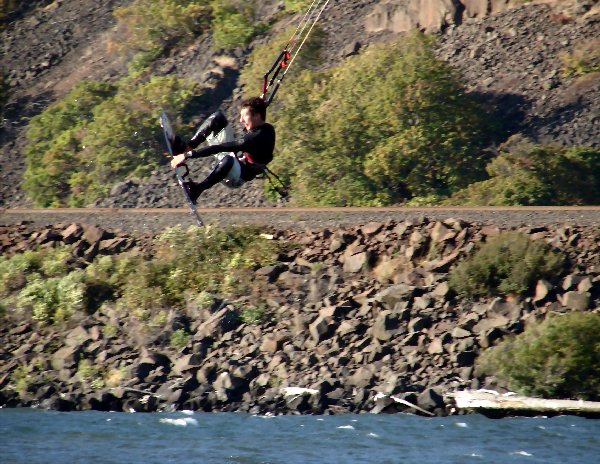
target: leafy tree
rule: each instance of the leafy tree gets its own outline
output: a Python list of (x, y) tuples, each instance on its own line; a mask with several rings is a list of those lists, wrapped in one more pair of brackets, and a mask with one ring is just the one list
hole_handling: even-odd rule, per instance
[(518, 336), (504, 340), (497, 346), (483, 352), (476, 364), (479, 371), (488, 374), (492, 374), (508, 382), (509, 387), (524, 394), (540, 396), (548, 398), (573, 398), (597, 400), (600, 398), (600, 315), (595, 313), (577, 313), (549, 316), (544, 322), (532, 326)]
[(481, 106), (464, 92), (454, 71), (432, 54), (433, 39), (416, 33), (396, 43), (373, 46), (360, 56), (350, 58), (335, 68), (319, 73), (304, 72), (280, 97), (282, 109), (274, 118), (280, 134), (286, 134), (279, 142), (280, 151), (274, 162), (274, 169), (293, 185), (294, 198), (304, 205), (384, 205), (420, 196), (434, 195), (445, 196), (483, 177), (487, 159), (481, 150), (489, 140), (491, 124)]
[(565, 261), (564, 255), (554, 252), (547, 243), (540, 241), (533, 241), (525, 234), (518, 232), (505, 232), (483, 244), (475, 253), (461, 263), (450, 272), (449, 279), (449, 286), (461, 296), (468, 298), (496, 293), (524, 295), (539, 279), (554, 277), (562, 272)]
[(131, 175), (143, 175), (161, 162), (161, 143), (157, 134), (157, 114), (162, 109), (176, 114), (192, 94), (192, 86), (174, 77), (153, 77), (148, 82), (137, 84), (131, 81), (124, 81), (120, 87), (102, 83), (92, 82), (80, 84), (62, 100), (52, 105), (41, 114), (32, 119), (27, 134), (29, 144), (25, 151), (27, 158), (24, 186), (34, 201), (41, 206), (57, 206), (61, 205), (82, 206), (107, 193), (113, 183)]
[(70, 205), (77, 206), (87, 204), (96, 198), (107, 194), (110, 187), (115, 181), (133, 175), (143, 176), (148, 174), (162, 162), (162, 141), (157, 140), (157, 115), (162, 108), (175, 114), (193, 93), (190, 86), (174, 77), (153, 77), (145, 84), (123, 87), (112, 99), (103, 102), (95, 108), (93, 119), (82, 134), (81, 142), (85, 149), (79, 152), (79, 158), (88, 169), (74, 174), (70, 180), (71, 196)]
[(522, 143), (511, 152), (502, 153), (485, 167), (491, 178), (473, 184), (454, 194), (446, 203), (472, 206), (483, 205), (497, 206), (518, 205), (526, 206), (543, 205), (587, 205), (600, 203), (600, 149), (591, 147), (569, 147), (532, 145), (528, 143)]
[(210, 4), (212, 11), (212, 30), (214, 42), (217, 47), (232, 48), (246, 45), (249, 41), (263, 26), (254, 16), (254, 7), (251, 2), (247, 2), (238, 0), (212, 0)]
[(93, 118), (93, 110), (98, 104), (116, 93), (116, 87), (110, 84), (95, 82), (85, 82), (76, 85), (66, 97), (50, 106), (43, 112), (31, 119), (26, 136), (29, 143), (25, 150), (26, 160), (26, 168), (23, 185), (35, 202), (41, 206), (60, 205), (69, 194), (69, 180), (71, 173), (82, 169), (77, 154), (82, 148), (80, 141), (80, 132)]

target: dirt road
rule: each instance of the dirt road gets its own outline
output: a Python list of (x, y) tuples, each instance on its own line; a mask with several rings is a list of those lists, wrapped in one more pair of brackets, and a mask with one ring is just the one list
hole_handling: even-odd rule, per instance
[[(332, 228), (338, 226), (352, 226), (372, 222), (415, 220), (425, 217), (431, 220), (443, 220), (451, 218), (497, 226), (503, 228), (524, 227), (546, 227), (555, 228), (567, 225), (585, 227), (600, 227), (600, 207), (532, 207), (482, 208), (397, 208), (224, 208), (198, 209), (206, 224), (220, 226), (250, 224), (281, 229), (309, 229)], [(171, 209), (163, 208), (147, 209), (101, 208), (97, 209), (13, 209), (0, 210), (0, 225), (7, 225), (25, 221), (40, 227), (52, 224), (77, 222), (95, 224), (108, 230), (121, 230), (129, 232), (158, 232), (168, 227), (180, 224), (185, 227), (195, 224), (193, 218), (186, 208)]]

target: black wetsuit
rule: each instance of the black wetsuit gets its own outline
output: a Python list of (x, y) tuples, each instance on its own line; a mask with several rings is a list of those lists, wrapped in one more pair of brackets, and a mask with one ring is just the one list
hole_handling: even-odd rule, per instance
[(206, 157), (220, 153), (225, 152), (243, 153), (243, 157), (240, 161), (241, 169), (241, 178), (245, 181), (249, 181), (255, 178), (259, 174), (263, 172), (266, 165), (272, 161), (276, 135), (274, 127), (268, 123), (263, 123), (262, 125), (246, 133), (240, 141), (227, 142), (220, 144), (206, 146), (186, 153), (186, 159), (193, 158)]

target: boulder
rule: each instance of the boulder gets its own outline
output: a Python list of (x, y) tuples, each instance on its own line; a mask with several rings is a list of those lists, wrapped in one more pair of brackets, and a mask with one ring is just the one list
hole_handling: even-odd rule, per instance
[(392, 339), (395, 335), (399, 333), (400, 323), (398, 315), (387, 310), (385, 311), (381, 311), (375, 320), (371, 329), (371, 334), (375, 339), (386, 342)]
[(343, 268), (344, 272), (351, 273), (357, 273), (361, 271), (369, 270), (372, 253), (366, 251), (355, 253), (346, 253), (343, 258), (344, 263)]
[(52, 356), (52, 361), (51, 361), (53, 369), (57, 370), (70, 369), (75, 369), (81, 359), (82, 351), (81, 347), (77, 346), (69, 345), (65, 345), (54, 353)]
[(501, 316), (505, 317), (511, 321), (514, 321), (519, 319), (522, 313), (522, 307), (518, 303), (514, 303), (510, 301), (507, 301), (501, 298), (497, 298), (492, 301), (489, 307), (488, 312), (489, 317), (496, 317)]
[(436, 222), (430, 233), (432, 241), (436, 243), (454, 239), (456, 235), (456, 232), (448, 228), (441, 222)]
[(410, 285), (404, 284), (396, 284), (388, 287), (375, 295), (375, 301), (381, 302), (385, 306), (389, 308), (393, 308), (398, 302), (405, 301), (409, 301), (412, 297), (415, 291), (415, 287)]
[(449, 24), (453, 23), (457, 13), (457, 6), (449, 0), (417, 0), (413, 2), (398, 2), (391, 0), (387, 0), (382, 2), (377, 3), (365, 21), (365, 27), (368, 32), (389, 32), (396, 33), (407, 32), (416, 28), (423, 29), (430, 32), (439, 31)]
[(90, 245), (98, 243), (102, 240), (112, 238), (110, 234), (105, 230), (97, 226), (88, 224), (82, 224), (81, 226), (83, 230), (82, 239), (86, 241)]
[(199, 341), (207, 337), (218, 337), (237, 328), (241, 324), (238, 313), (234, 308), (227, 306), (216, 312), (206, 321), (198, 327), (196, 333), (193, 337), (195, 341)]
[(175, 360), (172, 371), (180, 375), (188, 372), (192, 370), (197, 370), (201, 365), (204, 357), (200, 354), (196, 353), (182, 356)]
[(441, 338), (434, 338), (429, 344), (427, 348), (427, 352), (432, 355), (437, 354), (441, 354), (445, 352), (444, 348), (444, 344)]
[(276, 281), (280, 274), (285, 271), (286, 267), (281, 265), (269, 265), (259, 269), (254, 273), (259, 277), (264, 277), (270, 282)]
[(264, 337), (262, 342), (260, 346), (260, 351), (268, 353), (273, 354), (281, 350), (285, 341), (287, 338), (286, 336), (275, 334), (269, 334)]
[(417, 396), (417, 405), (421, 408), (425, 410), (430, 412), (444, 408), (445, 404), (443, 396), (437, 388), (427, 388)]
[(472, 366), (476, 358), (476, 353), (472, 351), (458, 351), (451, 356), (451, 360), (456, 363), (460, 367), (465, 367)]
[(69, 226), (61, 233), (62, 241), (66, 244), (71, 244), (75, 243), (81, 239), (83, 234), (83, 228), (78, 224), (74, 223)]
[(493, 328), (498, 328), (503, 329), (507, 328), (510, 324), (510, 320), (503, 316), (499, 316), (495, 317), (485, 318), (479, 321), (473, 328), (473, 334), (480, 334)]
[(420, 332), (427, 328), (431, 326), (431, 319), (427, 316), (417, 316), (409, 321), (408, 326), (408, 332)]
[(352, 374), (347, 378), (348, 385), (359, 388), (363, 388), (368, 387), (372, 385), (374, 381), (374, 374), (372, 366), (364, 366), (359, 368)]
[(309, 325), (309, 332), (313, 340), (318, 344), (325, 339), (330, 337), (334, 332), (337, 325), (334, 321), (330, 318), (319, 316), (314, 322)]
[(226, 371), (218, 375), (213, 384), (213, 387), (216, 393), (218, 401), (227, 402), (238, 396), (240, 388), (248, 384), (244, 380), (236, 377)]
[(561, 301), (564, 306), (570, 309), (578, 311), (584, 311), (588, 309), (590, 305), (591, 295), (589, 292), (570, 291), (562, 295)]
[(554, 288), (552, 284), (547, 281), (542, 279), (537, 282), (533, 299), (533, 303), (542, 304), (546, 302)]

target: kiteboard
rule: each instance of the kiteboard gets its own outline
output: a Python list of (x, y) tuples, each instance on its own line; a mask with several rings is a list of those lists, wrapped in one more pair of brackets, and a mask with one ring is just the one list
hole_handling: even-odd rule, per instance
[[(188, 166), (185, 163), (175, 168), (175, 173), (177, 181), (184, 193), (187, 202), (192, 214), (195, 218), (198, 225), (201, 227), (205, 225), (197, 211), (195, 203), (193, 202), (185, 185), (186, 178), (189, 179), (190, 173)], [(166, 145), (170, 156), (174, 156), (171, 142), (175, 137), (175, 133), (166, 113), (162, 112), (161, 114), (160, 123), (163, 130)]]

